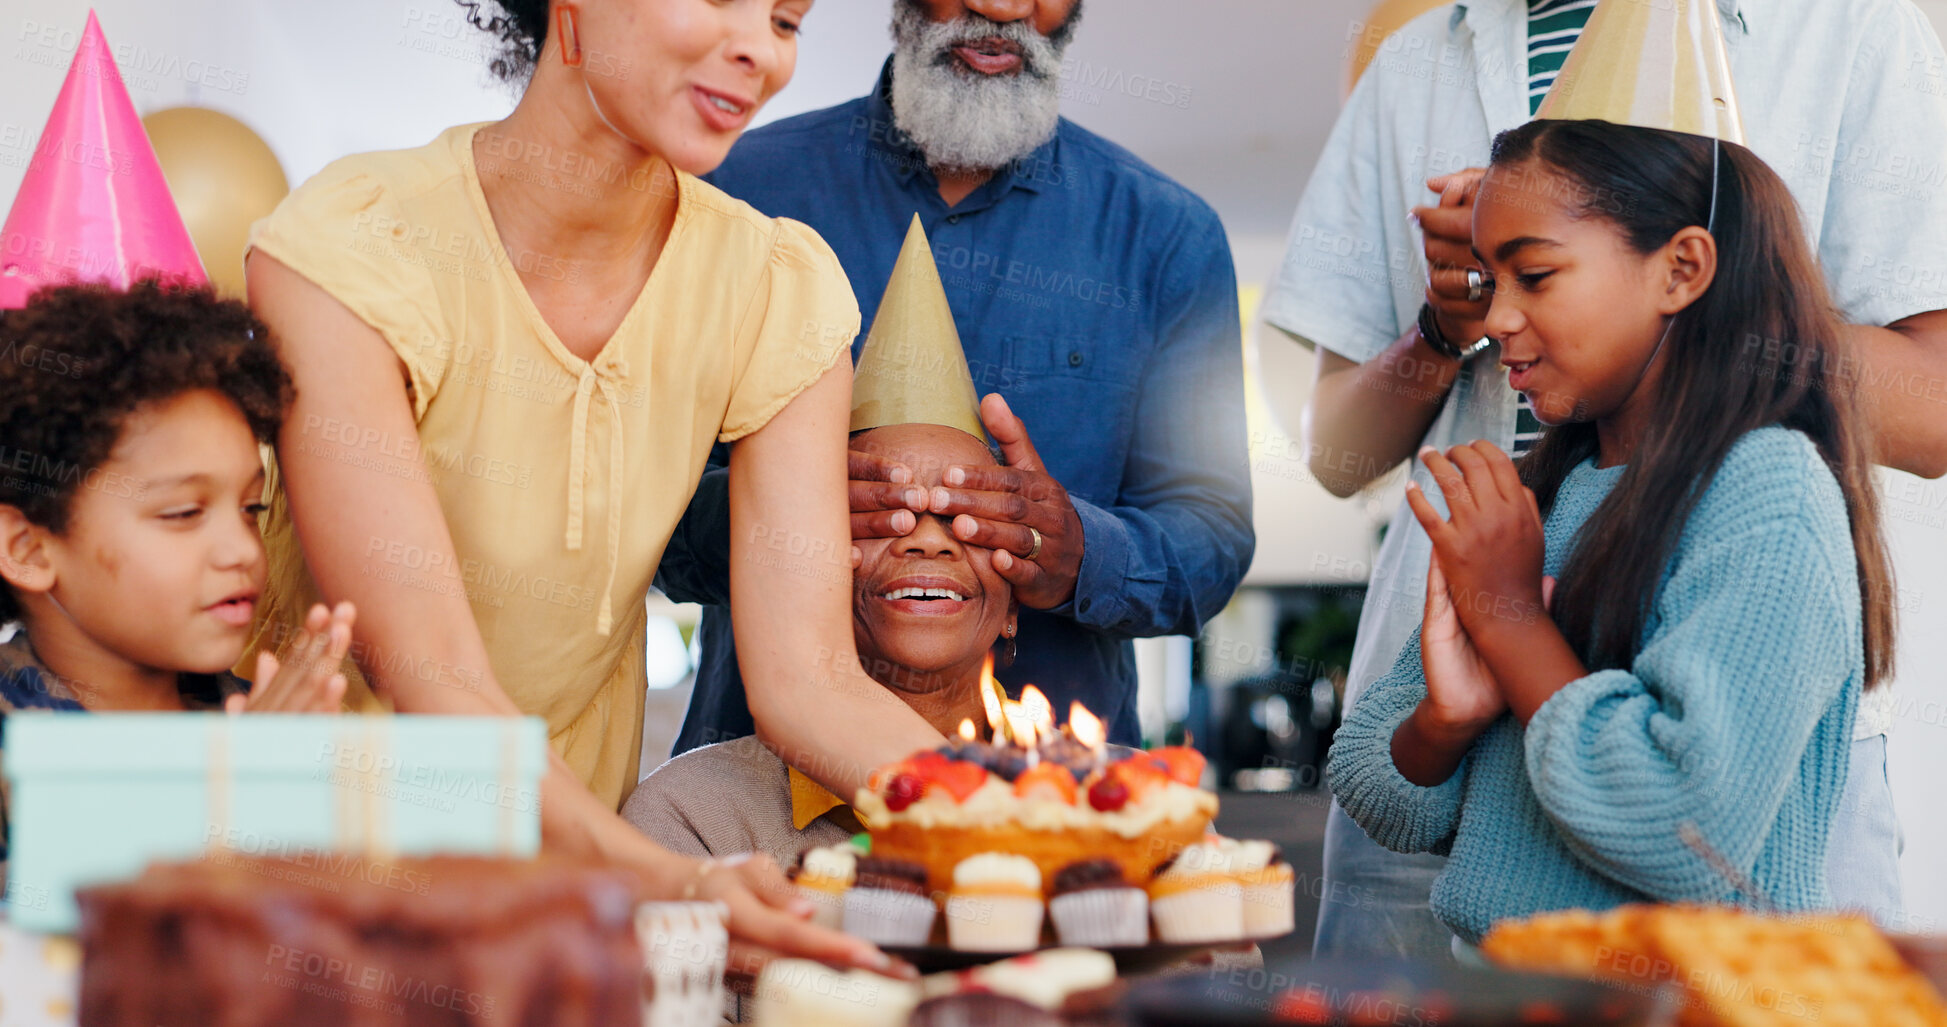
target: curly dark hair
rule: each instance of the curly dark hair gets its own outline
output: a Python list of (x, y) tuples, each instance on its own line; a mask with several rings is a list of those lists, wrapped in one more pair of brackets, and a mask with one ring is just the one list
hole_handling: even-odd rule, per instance
[(466, 12), (465, 17), (471, 25), (496, 37), (502, 49), (488, 64), (495, 77), (505, 82), (521, 82), (529, 77), (539, 59), (549, 28), (550, 0), (455, 0)]
[[(24, 308), (0, 315), (0, 503), (16, 507), (31, 522), (58, 533), (66, 531), (75, 491), (109, 457), (131, 412), (200, 388), (214, 390), (237, 404), (258, 442), (273, 443), (295, 393), (290, 376), (269, 342), (268, 330), (243, 303), (218, 297), (210, 288), (148, 280), (124, 290), (102, 285), (51, 286), (32, 294)], [(22, 611), (11, 589), (0, 580), (0, 622), (17, 619)]]

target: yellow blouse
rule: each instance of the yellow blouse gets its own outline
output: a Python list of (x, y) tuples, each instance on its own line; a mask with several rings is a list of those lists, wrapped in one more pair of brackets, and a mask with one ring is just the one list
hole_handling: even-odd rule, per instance
[[(641, 294), (593, 362), (565, 349), (534, 307), (518, 273), (573, 276), (577, 266), (543, 254), (507, 254), (495, 229), (473, 165), (473, 125), (454, 127), (423, 148), (349, 156), (323, 169), (253, 227), (249, 243), (321, 287), (387, 340), (408, 372), (418, 438), (388, 439), (351, 424), (296, 424), (298, 442), (347, 461), (415, 453), (439, 495), (459, 564), (449, 568), (391, 539), (370, 539), (361, 572), (401, 587), (468, 597), (498, 681), (523, 711), (546, 718), (554, 747), (597, 796), (616, 807), (636, 781), (644, 704), (644, 600), (664, 547), (693, 492), (712, 444), (752, 434), (846, 354), (861, 322), (856, 302), (835, 255), (811, 229), (794, 221), (769, 218), (692, 176), (676, 175), (677, 209), (668, 241)], [(317, 597), (279, 489), (265, 528), (271, 567), (258, 639), (282, 638)], [(354, 654), (366, 663), (454, 687), (479, 687), (463, 673), (370, 651)], [(354, 681), (349, 703), (364, 712), (383, 708), (362, 681)], [(255, 645), (239, 666), (253, 666)]]

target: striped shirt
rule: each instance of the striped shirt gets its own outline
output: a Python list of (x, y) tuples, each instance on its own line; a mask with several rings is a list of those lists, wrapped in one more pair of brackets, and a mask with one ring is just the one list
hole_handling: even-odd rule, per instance
[[(1536, 112), (1550, 89), (1588, 20), (1598, 0), (1529, 0), (1528, 35), (1528, 89), (1530, 114)], [(1520, 456), (1529, 451), (1538, 440), (1543, 427), (1534, 413), (1526, 394), (1520, 394), (1518, 404), (1513, 455)]]

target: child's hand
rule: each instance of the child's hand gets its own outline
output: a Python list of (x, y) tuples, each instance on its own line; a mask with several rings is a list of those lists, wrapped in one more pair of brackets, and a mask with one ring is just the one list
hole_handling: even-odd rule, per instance
[(1428, 694), (1426, 711), (1440, 726), (1471, 733), (1485, 728), (1508, 708), (1491, 671), (1474, 646), (1457, 616), (1437, 552), (1429, 561), (1425, 607), (1421, 637), (1421, 653)]
[(252, 690), (248, 696), (232, 695), (225, 702), (226, 712), (337, 713), (347, 687), (345, 676), (337, 670), (350, 646), (355, 612), (353, 604), (345, 600), (329, 611), (321, 604), (314, 604), (290, 645), (286, 646), (282, 660), (267, 651), (259, 652)]
[(1409, 481), (1406, 495), (1410, 506), (1432, 541), (1435, 558), (1448, 586), (1458, 621), (1475, 641), (1503, 626), (1531, 624), (1543, 616), (1543, 526), (1534, 494), (1521, 483), (1511, 458), (1488, 441), (1453, 447), (1445, 457), (1429, 446), (1419, 453), (1446, 499), (1452, 520), (1444, 520), (1419, 488)]

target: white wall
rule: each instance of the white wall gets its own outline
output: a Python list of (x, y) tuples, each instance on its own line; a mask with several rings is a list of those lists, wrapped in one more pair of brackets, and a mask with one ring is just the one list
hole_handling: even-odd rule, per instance
[[(1337, 79), (1349, 31), (1367, 0), (1093, 0), (1065, 76), (1068, 115), (1122, 143), (1208, 197), (1226, 221), (1246, 287), (1269, 279), (1291, 208), (1337, 110)], [(230, 112), (265, 136), (296, 183), (339, 154), (422, 143), (450, 124), (496, 117), (511, 106), (511, 94), (485, 77), (480, 36), (463, 27), (450, 0), (344, 0), (326, 4), (264, 0), (92, 0), (142, 112), (189, 102)], [(1947, 825), (1931, 787), (1947, 777), (1947, 630), (1947, 485), (1888, 476), (1886, 498), (1906, 603), (1901, 665), (1902, 720), (1893, 745), (1895, 784), (1909, 839), (1906, 861), (1909, 905), (1917, 915), (1947, 921)], [(1363, 577), (1372, 518), (1391, 509), (1392, 497), (1336, 502), (1308, 481), (1287, 413), (1301, 406), (1310, 374), (1308, 359), (1272, 332), (1255, 358), (1258, 390), (1251, 400), (1260, 549), (1252, 581), (1283, 582)], [(0, 15), (0, 198), (10, 198), (58, 87), (89, 4), (84, 0), (35, 0)], [(832, 104), (865, 91), (887, 49), (887, 0), (820, 0), (807, 23), (798, 78), (765, 114), (766, 119)], [(1947, 0), (1920, 0), (1937, 25), (1947, 24)]]
[[(1890, 741), (1890, 761), (1897, 806), (1906, 833), (1907, 848), (1903, 861), (1908, 912), (1916, 918), (1915, 928), (1931, 932), (1947, 931), (1947, 820), (1936, 787), (1947, 781), (1947, 609), (1947, 481), (1925, 482), (1902, 473), (1883, 475), (1883, 498), (1903, 606), (1897, 676), (1899, 719)], [(1917, 0), (1938, 31), (1947, 33), (1947, 0)]]

